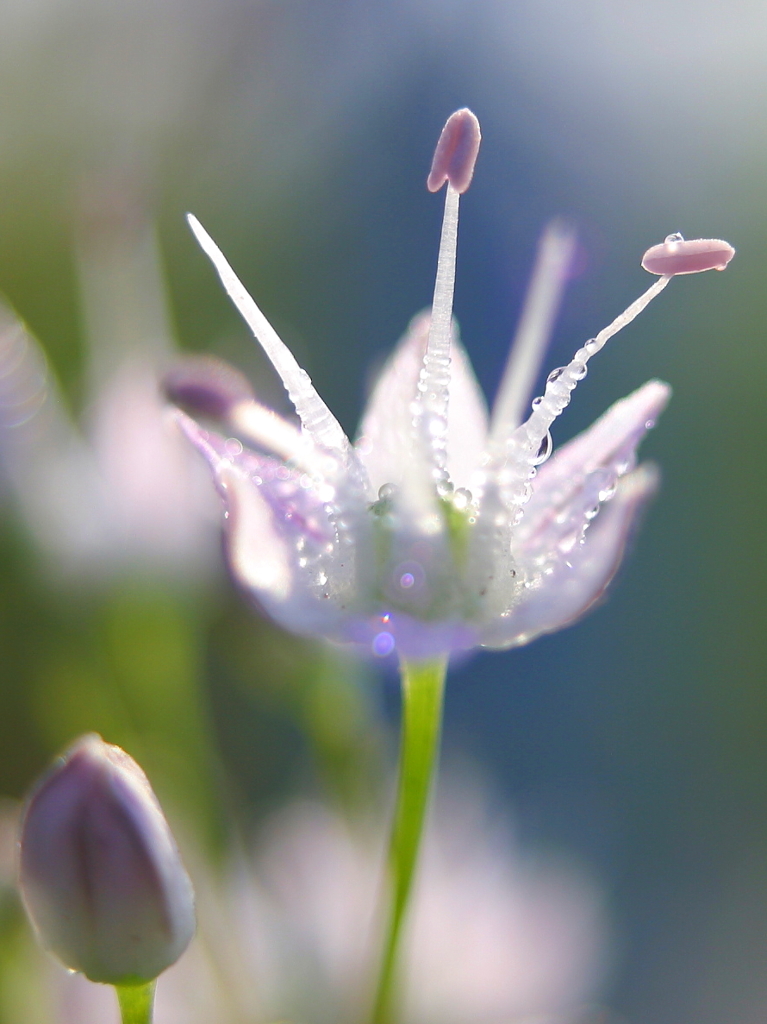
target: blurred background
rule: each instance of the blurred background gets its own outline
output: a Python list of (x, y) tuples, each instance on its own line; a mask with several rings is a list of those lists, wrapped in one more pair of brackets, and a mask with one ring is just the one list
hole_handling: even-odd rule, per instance
[[(498, 380), (542, 226), (554, 214), (576, 223), (582, 249), (546, 367), (559, 366), (648, 285), (640, 255), (671, 232), (726, 238), (739, 252), (728, 273), (680, 279), (596, 360), (554, 433), (559, 444), (651, 376), (671, 382), (675, 398), (643, 450), (662, 467), (664, 486), (606, 603), (574, 628), (514, 652), (479, 654), (455, 667), (448, 682), (444, 777), (480, 790), (489, 819), (509, 822), (504, 848), (577, 903), (594, 951), (574, 981), (562, 999), (464, 1010), (463, 1019), (494, 1024), (537, 1018), (660, 1024), (757, 1024), (767, 1016), (767, 592), (765, 588), (767, 233), (767, 8), (755, 0), (513, 0), (163, 0), (4, 0), (0, 44), (0, 294), (6, 306), (0, 370), (0, 782), (8, 835), (16, 802), (52, 755), (81, 731), (94, 730), (127, 748), (147, 769), (193, 860), (219, 866), (267, 828), (266, 853), (333, 833), (324, 818), (306, 833), (296, 823), (296, 798), (318, 800), (349, 820), (385, 818), (383, 775), (395, 752), (396, 680), (388, 668), (286, 636), (253, 615), (231, 590), (219, 557), (216, 505), (203, 471), (165, 434), (154, 380), (178, 349), (216, 352), (248, 371), (265, 399), (284, 409), (285, 400), (186, 228), (183, 213), (192, 209), (209, 229), (349, 433), (353, 431), (375, 368), (431, 293), (442, 203), (423, 188), (434, 144), (447, 114), (466, 104), (480, 116), (484, 139), (474, 182), (463, 204), (455, 307), (465, 343), (489, 398)], [(10, 891), (0, 900), (0, 1023), (29, 1019), (26, 930)], [(495, 843), (481, 814), (468, 831), (478, 843)], [(554, 939), (540, 942), (539, 960), (556, 959)], [(520, 971), (511, 947), (498, 972)], [(446, 1021), (436, 1003), (418, 1021)], [(84, 1021), (68, 1003), (59, 1019)]]

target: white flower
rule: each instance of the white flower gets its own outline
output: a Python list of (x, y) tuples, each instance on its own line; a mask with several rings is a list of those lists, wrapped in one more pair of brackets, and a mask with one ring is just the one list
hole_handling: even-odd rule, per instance
[(652, 250), (647, 269), (654, 273), (669, 246), (674, 251), (668, 269), (636, 302), (578, 351), (568, 365), (553, 371), (526, 421), (521, 422), (560, 297), (573, 239), (563, 228), (552, 226), (544, 237), (519, 332), (490, 417), (451, 318), (459, 196), (470, 182), (480, 138), (475, 116), (465, 109), (448, 119), (427, 184), (432, 191), (449, 182), (432, 312), (416, 318), (386, 365), (369, 401), (355, 445), (350, 440), (200, 224), (190, 216), (191, 226), (230, 295), (280, 375), (298, 415), (300, 427), (259, 405), (235, 371), (207, 362), (181, 367), (168, 383), (169, 396), (199, 413), (212, 414), (247, 444), (206, 430), (180, 413), (183, 429), (208, 460), (225, 505), (227, 552), (233, 575), (254, 600), (280, 624), (296, 632), (365, 645), (379, 656), (396, 650), (406, 658), (427, 658), (479, 645), (497, 649), (522, 644), (575, 621), (601, 596), (617, 568), (640, 509), (656, 488), (655, 470), (634, 464), (638, 445), (670, 398), (669, 385), (653, 380), (612, 407), (590, 429), (549, 458), (552, 445), (549, 430), (587, 370), (587, 362), (667, 285), (672, 275), (724, 267), (735, 251), (725, 242), (685, 242), (678, 235)]

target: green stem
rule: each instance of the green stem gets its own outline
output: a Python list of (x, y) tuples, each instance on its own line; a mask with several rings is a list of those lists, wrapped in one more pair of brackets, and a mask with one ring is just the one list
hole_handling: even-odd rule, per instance
[(119, 985), (115, 987), (121, 1012), (122, 1024), (152, 1024), (152, 1018), (153, 1004), (156, 980), (145, 984), (133, 985)]
[(401, 662), (402, 709), (398, 791), (389, 852), (390, 892), (390, 907), (371, 1024), (392, 1024), (395, 998), (398, 947), (414, 875), (431, 785), (438, 753), (447, 659), (425, 662)]

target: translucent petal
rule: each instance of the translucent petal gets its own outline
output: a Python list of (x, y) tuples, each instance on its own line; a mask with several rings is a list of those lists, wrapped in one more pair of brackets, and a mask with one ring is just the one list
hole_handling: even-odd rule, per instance
[(532, 485), (532, 494), (514, 534), (515, 547), (524, 549), (528, 559), (554, 550), (562, 540), (580, 530), (593, 516), (600, 503), (613, 490), (618, 477), (634, 467), (637, 449), (642, 439), (665, 407), (671, 396), (670, 386), (658, 381), (650, 381), (631, 395), (617, 402), (587, 430), (557, 451), (548, 462), (541, 465)]
[[(417, 395), (418, 380), (429, 331), (430, 315), (427, 311), (416, 316), (384, 367), (374, 388), (361, 424), (357, 449), (376, 493), (383, 484), (400, 482), (403, 468), (412, 457), (414, 412), (413, 405)], [(468, 358), (458, 338), (457, 328), (454, 322), (451, 349), (451, 371), (447, 457), (450, 476), (456, 487), (468, 487), (481, 455), (487, 431), (487, 410), (484, 397), (475, 377)]]
[(225, 506), (225, 532), (228, 561), (236, 580), (276, 621), (294, 632), (337, 636), (340, 625), (354, 609), (359, 586), (355, 573), (355, 545), (345, 543), (345, 533), (339, 531), (332, 487), (272, 458), (255, 454), (233, 441), (202, 429), (181, 412), (177, 415), (182, 429), (208, 461)]
[(560, 551), (543, 573), (538, 573), (533, 566), (527, 574), (527, 582), (516, 603), (507, 613), (484, 630), (481, 639), (482, 646), (501, 648), (525, 644), (542, 634), (556, 631), (576, 621), (601, 597), (621, 563), (624, 551), (642, 508), (657, 488), (657, 473), (652, 466), (642, 466), (620, 480), (614, 497), (602, 510), (586, 533), (584, 539), (567, 552)]

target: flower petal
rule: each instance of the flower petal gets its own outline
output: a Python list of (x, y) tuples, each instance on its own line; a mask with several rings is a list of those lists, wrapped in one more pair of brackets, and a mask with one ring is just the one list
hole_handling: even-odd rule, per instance
[(614, 497), (604, 507), (583, 538), (569, 551), (560, 551), (542, 573), (531, 572), (516, 604), (502, 617), (483, 631), (481, 642), (484, 647), (501, 648), (525, 644), (543, 634), (559, 630), (580, 618), (602, 595), (620, 565), (626, 545), (643, 507), (657, 489), (657, 472), (652, 466), (644, 465), (620, 480)]
[[(401, 484), (404, 469), (413, 459), (414, 419), (413, 404), (417, 398), (419, 377), (429, 333), (430, 313), (426, 310), (412, 320), (407, 331), (386, 363), (373, 390), (362, 421), (357, 447), (375, 492), (388, 483)], [(467, 356), (458, 338), (457, 328), (454, 322), (451, 349), (451, 375), (448, 417), (447, 463), (452, 482), (459, 487), (468, 486), (484, 446), (488, 419), (486, 403)]]
[(208, 461), (225, 507), (225, 533), (227, 560), (236, 580), (276, 622), (297, 633), (341, 638), (340, 626), (356, 608), (357, 594), (364, 590), (364, 582), (357, 578), (355, 544), (345, 544), (335, 501), (342, 503), (349, 495), (338, 495), (336, 487), (269, 457), (242, 448), (241, 443), (204, 430), (182, 412), (176, 413), (182, 430)]
[(594, 511), (614, 488), (617, 479), (634, 466), (637, 449), (647, 430), (651, 428), (671, 397), (671, 387), (659, 381), (650, 381), (632, 394), (616, 403), (587, 430), (564, 446), (539, 468), (523, 518), (515, 529), (514, 540), (515, 547), (524, 549), (527, 557), (531, 558), (555, 549), (566, 537), (577, 534), (594, 515)]

